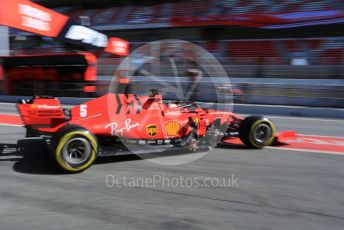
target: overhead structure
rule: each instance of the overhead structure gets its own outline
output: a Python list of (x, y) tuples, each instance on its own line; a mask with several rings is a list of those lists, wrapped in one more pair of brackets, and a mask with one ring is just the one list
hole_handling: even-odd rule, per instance
[(29, 32), (35, 34), (55, 38), (63, 41), (86, 47), (90, 49), (98, 50), (102, 50), (106, 52), (121, 56), (125, 56), (128, 54), (129, 46), (128, 42), (119, 38), (110, 37), (100, 32), (77, 23), (72, 20), (67, 16), (47, 8), (28, 0), (0, 0), (0, 25), (6, 26)]

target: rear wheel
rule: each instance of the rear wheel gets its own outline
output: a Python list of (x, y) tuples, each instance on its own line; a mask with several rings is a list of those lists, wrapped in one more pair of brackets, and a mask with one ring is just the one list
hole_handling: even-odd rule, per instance
[(97, 141), (95, 136), (91, 134), (86, 130), (80, 127), (74, 126), (70, 127), (65, 127), (55, 135), (52, 139), (53, 155), (57, 163), (60, 167), (66, 171), (71, 172), (80, 172), (88, 168), (93, 163), (96, 158), (98, 150), (98, 146)]
[(246, 117), (242, 123), (239, 131), (239, 135), (241, 140), (244, 144), (250, 148), (252, 148), (259, 149), (264, 147), (265, 146), (271, 145), (274, 139), (275, 131), (275, 126), (271, 121), (264, 117), (260, 116), (248, 116), (250, 117)]

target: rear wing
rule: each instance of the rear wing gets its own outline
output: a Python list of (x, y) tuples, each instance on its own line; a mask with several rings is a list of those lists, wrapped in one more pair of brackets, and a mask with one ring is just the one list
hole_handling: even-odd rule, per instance
[(17, 108), (22, 119), (25, 125), (33, 128), (37, 128), (52, 127), (66, 121), (66, 117), (64, 113), (63, 108), (60, 103), (60, 101), (56, 98), (44, 96), (42, 97), (34, 97), (33, 99), (27, 100), (28, 99), (19, 100), (19, 103), (17, 104)]

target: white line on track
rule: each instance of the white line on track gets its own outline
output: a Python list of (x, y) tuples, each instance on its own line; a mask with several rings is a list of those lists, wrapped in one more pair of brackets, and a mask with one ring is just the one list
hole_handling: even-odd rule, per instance
[[(328, 118), (324, 118), (306, 117), (301, 117), (289, 116), (285, 116), (267, 115), (263, 115), (266, 116), (268, 118), (282, 119), (291, 120), (302, 120), (317, 121), (321, 121), (338, 122), (343, 122), (344, 124), (344, 119), (334, 118), (332, 119)], [(248, 116), (252, 114), (243, 114), (239, 113), (239, 115), (244, 116)]]
[(340, 136), (333, 136), (319, 135), (307, 134), (297, 133), (296, 136), (299, 135), (307, 136), (314, 137), (318, 137), (333, 138), (344, 138), (344, 137)]
[(331, 109), (344, 111), (344, 109), (342, 108), (323, 107), (312, 107), (298, 106), (281, 105), (258, 104), (248, 104), (236, 103), (234, 104), (238, 106), (242, 106), (259, 107), (271, 107), (288, 108), (292, 108), (290, 109), (297, 108), (308, 108), (316, 110), (317, 109)]
[(16, 104), (17, 103), (7, 102), (9, 103), (4, 102), (0, 102), (0, 105), (11, 105), (15, 106)]
[(343, 122), (344, 124), (344, 120), (340, 119), (333, 119), (319, 118), (303, 117), (299, 117), (279, 116), (275, 116), (265, 115), (269, 118), (283, 119), (294, 120), (304, 120), (317, 121), (321, 121), (338, 122)]
[(316, 153), (320, 153), (336, 155), (344, 155), (344, 153), (331, 151), (314, 150), (301, 149), (293, 148), (276, 147), (269, 146), (267, 147), (266, 148), (274, 150), (285, 150), (292, 151), (305, 152)]
[(17, 127), (23, 127), (23, 125), (9, 124), (4, 123), (0, 123), (0, 126), (4, 126)]
[(4, 113), (0, 112), (0, 115), (6, 115), (15, 116), (19, 116), (19, 114), (17, 113)]

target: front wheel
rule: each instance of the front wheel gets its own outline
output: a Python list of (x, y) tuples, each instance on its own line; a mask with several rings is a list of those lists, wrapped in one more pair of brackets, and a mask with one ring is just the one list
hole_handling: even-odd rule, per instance
[(271, 121), (264, 117), (260, 116), (250, 116), (245, 118), (240, 127), (239, 134), (241, 140), (247, 147), (252, 148), (259, 149), (264, 147), (265, 146), (271, 145), (274, 140), (275, 130), (276, 130), (275, 126)]
[(98, 146), (97, 141), (95, 136), (91, 134), (86, 130), (80, 127), (76, 127), (65, 127), (54, 136), (52, 140), (53, 154), (55, 158), (58, 165), (63, 169), (68, 172), (80, 172), (88, 168), (95, 161), (97, 154), (98, 150)]

